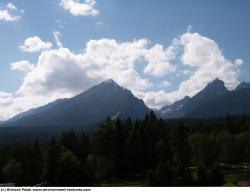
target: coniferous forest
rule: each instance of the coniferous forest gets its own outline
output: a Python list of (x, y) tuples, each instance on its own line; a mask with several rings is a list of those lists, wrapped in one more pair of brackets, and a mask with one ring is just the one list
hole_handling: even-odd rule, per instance
[(34, 140), (33, 144), (22, 144), (0, 145), (0, 183), (13, 183), (17, 186), (34, 186), (39, 184), (49, 186), (237, 186), (249, 180), (250, 172), (250, 118), (245, 115), (234, 117), (229, 115), (225, 118), (221, 119), (199, 120), (169, 120), (165, 121), (157, 119), (152, 110), (143, 120), (132, 121), (131, 119), (123, 120), (117, 119), (113, 121), (109, 118), (97, 128), (95, 133), (75, 133), (73, 129), (63, 133), (59, 138), (52, 138), (48, 141)]

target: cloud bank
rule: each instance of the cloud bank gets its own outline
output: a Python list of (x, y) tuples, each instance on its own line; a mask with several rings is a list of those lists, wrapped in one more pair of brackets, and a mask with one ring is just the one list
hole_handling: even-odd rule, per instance
[[(5, 119), (18, 113), (40, 105), (43, 105), (56, 99), (71, 97), (79, 93), (104, 80), (112, 78), (120, 85), (129, 89), (138, 97), (143, 99), (148, 106), (153, 108), (157, 108), (180, 99), (187, 95), (192, 96), (216, 78), (222, 79), (230, 90), (239, 84), (238, 77), (240, 67), (243, 63), (243, 59), (237, 59), (233, 62), (226, 58), (215, 41), (198, 33), (194, 33), (189, 30), (173, 40), (171, 44), (167, 47), (161, 44), (153, 44), (147, 39), (140, 39), (132, 41), (122, 42), (112, 39), (89, 40), (86, 44), (83, 52), (75, 53), (59, 44), (57, 49), (49, 49), (50, 45), (45, 50), (41, 52), (36, 64), (31, 64), (27, 61), (18, 61), (11, 64), (12, 69), (25, 72), (23, 83), (15, 93), (0, 93), (0, 119)], [(171, 87), (172, 81), (166, 81), (167, 77), (176, 76), (179, 74), (185, 75), (186, 79), (180, 83), (178, 88), (169, 92), (165, 92), (165, 88)], [(166, 79), (156, 85), (151, 79), (152, 77), (156, 79)], [(137, 65), (143, 65), (140, 71)], [(183, 71), (183, 67), (189, 68)]]

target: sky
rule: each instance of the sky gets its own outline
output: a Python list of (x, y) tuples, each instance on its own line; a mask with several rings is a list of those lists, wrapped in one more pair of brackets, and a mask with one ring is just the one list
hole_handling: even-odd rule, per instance
[(34, 1), (26, 0), (0, 0), (0, 120), (5, 120), (19, 113), (48, 103), (60, 98), (72, 97), (105, 80), (112, 79), (120, 85), (131, 90), (134, 95), (142, 99), (150, 108), (160, 108), (182, 98), (187, 95), (192, 96), (202, 89), (210, 82), (216, 78), (223, 80), (227, 88), (232, 90), (242, 81), (250, 82), (250, 37), (250, 1), (240, 0), (231, 1), (221, 0), (191, 0), (187, 1), (177, 0), (173, 1), (167, 0), (38, 0)]

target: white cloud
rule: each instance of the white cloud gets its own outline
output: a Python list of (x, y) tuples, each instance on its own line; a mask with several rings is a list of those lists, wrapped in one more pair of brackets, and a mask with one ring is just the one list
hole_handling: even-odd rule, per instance
[(60, 4), (64, 9), (69, 11), (72, 15), (77, 16), (94, 16), (99, 15), (99, 11), (96, 9), (94, 7), (96, 3), (96, 1), (94, 0), (85, 0), (85, 1), (81, 3), (80, 0), (60, 0)]
[(145, 68), (144, 71), (145, 74), (148, 74), (159, 77), (170, 74), (176, 71), (176, 66), (172, 65), (170, 62), (176, 57), (175, 52), (175, 46), (171, 46), (167, 49), (165, 51), (163, 45), (157, 44), (147, 53), (146, 57), (149, 62)]
[(39, 52), (44, 50), (48, 50), (52, 48), (53, 44), (49, 42), (45, 42), (40, 39), (39, 37), (35, 36), (31, 37), (30, 37), (25, 40), (22, 45), (19, 46), (20, 50), (22, 50), (24, 52), (31, 52), (29, 53)]
[(148, 48), (148, 41), (144, 39), (131, 42), (126, 42), (120, 43), (111, 39), (103, 39), (99, 40), (89, 40), (83, 53), (77, 54), (72, 53), (68, 48), (61, 48), (54, 50), (50, 50), (42, 53), (39, 58), (35, 69), (26, 76), (22, 85), (18, 92), (21, 93), (30, 93), (37, 94), (45, 92), (65, 92), (76, 93), (88, 88), (94, 84), (106, 79), (111, 78), (115, 80), (120, 84), (131, 89), (135, 92), (150, 87), (151, 85), (147, 79), (142, 79), (134, 67), (137, 61), (143, 58), (147, 61), (146, 56), (153, 48)]
[(191, 86), (191, 91), (188, 92), (191, 93), (196, 92), (205, 86), (209, 82), (216, 78), (218, 78), (224, 81), (226, 86), (230, 89), (232, 89), (239, 83), (238, 78), (238, 66), (232, 62), (225, 58), (218, 45), (215, 41), (212, 40), (197, 33), (192, 33), (188, 32), (183, 34), (180, 38), (181, 43), (184, 47), (184, 53), (182, 56), (182, 61), (184, 65), (188, 65), (194, 68), (195, 72), (191, 77), (180, 85), (180, 89), (187, 90)]
[[(86, 45), (83, 53), (73, 53), (70, 49), (61, 47), (57, 49), (48, 50), (41, 52), (37, 62), (31, 67), (27, 62), (26, 65), (14, 64), (15, 68), (26, 72), (23, 82), (18, 91), (11, 96), (0, 97), (0, 116), (7, 118), (15, 114), (36, 106), (43, 105), (56, 99), (74, 96), (79, 93), (104, 80), (112, 78), (120, 85), (129, 89), (138, 97), (143, 99), (148, 106), (157, 108), (175, 101), (187, 95), (191, 96), (203, 88), (209, 82), (216, 78), (223, 80), (228, 88), (234, 88), (238, 83), (239, 66), (244, 62), (240, 58), (232, 62), (225, 58), (216, 42), (197, 33), (186, 32), (175, 39), (169, 47), (165, 47), (159, 44), (152, 45), (147, 39), (142, 39), (125, 42), (121, 42), (111, 39), (89, 40)], [(180, 83), (179, 88), (167, 93), (162, 86), (166, 87), (174, 83), (165, 81), (163, 76), (172, 76), (175, 71), (180, 72), (188, 67), (192, 73), (186, 75), (187, 79)], [(162, 81), (158, 84), (154, 85), (143, 73), (151, 75), (156, 79), (160, 76)], [(142, 72), (138, 71), (137, 65), (144, 65)], [(153, 86), (160, 88), (158, 91), (151, 91)], [(174, 62), (179, 59), (177, 63)]]
[(170, 95), (163, 90), (159, 90), (161, 91), (156, 91), (142, 92), (140, 96), (149, 107), (153, 108), (158, 109), (167, 104), (169, 104), (173, 102), (173, 101)]
[(17, 7), (12, 3), (8, 3), (6, 7), (9, 9), (13, 10), (17, 10)]
[(145, 93), (144, 99), (146, 103), (153, 107), (158, 108), (165, 104), (171, 103), (182, 98), (187, 95), (192, 96), (205, 87), (208, 83), (212, 81), (216, 78), (218, 78), (224, 81), (227, 88), (232, 89), (236, 87), (239, 83), (238, 79), (239, 69), (240, 65), (244, 63), (242, 59), (237, 59), (234, 63), (225, 58), (219, 47), (217, 43), (211, 39), (203, 36), (198, 33), (192, 33), (188, 31), (181, 35), (178, 40), (180, 49), (179, 50), (183, 49), (184, 50), (180, 57), (182, 64), (191, 67), (192, 71), (193, 71), (187, 79), (180, 83), (179, 88), (175, 91), (167, 93), (163, 91)]
[[(25, 75), (23, 83), (15, 94), (13, 101), (9, 107), (8, 113), (13, 115), (17, 113), (39, 105), (41, 105), (59, 98), (70, 97), (81, 92), (102, 81), (111, 78), (115, 80), (119, 84), (131, 90), (138, 95), (146, 89), (150, 88), (152, 85), (148, 79), (142, 78), (140, 74), (135, 69), (136, 62), (140, 60), (145, 60), (147, 63), (150, 62), (147, 56), (154, 51), (156, 56), (158, 50), (154, 49), (154, 46), (150, 47), (148, 40), (142, 39), (129, 42), (121, 42), (111, 39), (103, 39), (99, 40), (91, 40), (87, 43), (83, 53), (75, 54), (67, 48), (60, 48), (51, 50), (43, 51), (40, 55), (36, 64), (32, 67), (28, 65), (22, 65), (18, 64), (12, 65), (19, 69), (26, 70), (24, 66), (31, 67), (26, 75)], [(6, 108), (1, 108), (0, 111), (1, 112)]]
[(53, 35), (56, 42), (57, 47), (60, 47), (58, 48), (63, 47), (63, 45), (61, 41), (60, 42), (61, 33), (59, 31), (55, 31), (54, 33), (53, 31)]
[(7, 10), (0, 10), (0, 22), (1, 20), (4, 21), (16, 21), (20, 19), (22, 17), (13, 15)]
[(3, 98), (12, 96), (12, 94), (10, 93), (4, 92), (0, 92), (0, 98)]
[(66, 93), (74, 94), (78, 92), (82, 89), (86, 89), (86, 86), (89, 82), (86, 76), (87, 76), (85, 72), (77, 62), (77, 60), (80, 56), (72, 53), (69, 49), (65, 48), (60, 48), (57, 50), (51, 50), (42, 52), (34, 69), (25, 76), (24, 81), (17, 93), (23, 95), (40, 95), (46, 93), (51, 96), (52, 95), (58, 95)]
[(14, 114), (12, 113), (11, 112), (13, 107), (12, 104), (13, 100), (12, 93), (2, 92), (0, 92), (0, 108), (1, 106), (0, 113), (0, 120), (4, 120), (8, 118)]
[(29, 63), (27, 60), (21, 60), (23, 61), (19, 61), (17, 62), (11, 63), (11, 69), (13, 70), (17, 70), (27, 73), (33, 70), (34, 69), (34, 65)]
[(241, 59), (236, 59), (234, 63), (236, 64), (234, 65), (240, 66), (245, 62)]
[(5, 8), (6, 9), (0, 10), (0, 21), (12, 22), (17, 21), (21, 19), (21, 16), (17, 14), (21, 12), (17, 9), (17, 7), (12, 3), (8, 3)]

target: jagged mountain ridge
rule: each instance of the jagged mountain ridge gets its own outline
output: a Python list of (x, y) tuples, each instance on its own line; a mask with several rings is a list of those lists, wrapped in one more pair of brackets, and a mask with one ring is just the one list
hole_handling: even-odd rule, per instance
[(237, 90), (232, 91), (227, 94), (207, 103), (203, 104), (199, 106), (193, 111), (189, 113), (186, 117), (193, 118), (211, 118), (224, 117), (228, 114), (233, 115), (237, 115), (250, 114), (250, 87), (246, 87), (248, 88), (235, 89)]
[(142, 100), (135, 97), (132, 92), (127, 89), (122, 87), (117, 84), (112, 80), (108, 80), (99, 84), (76, 96), (69, 99), (64, 99), (58, 100), (47, 105), (34, 109), (28, 111), (20, 114), (7, 121), (4, 125), (13, 126), (20, 126), (39, 127), (43, 126), (64, 127), (83, 127), (92, 125), (96, 125), (108, 117), (119, 117), (123, 119), (130, 117), (133, 119), (142, 119), (149, 112), (149, 108), (146, 106)]
[[(3, 124), (5, 126), (24, 126), (39, 127), (43, 126), (66, 127), (83, 127), (91, 125), (96, 125), (102, 121), (108, 116), (114, 118), (120, 117), (124, 119), (130, 117), (133, 119), (142, 119), (150, 110), (141, 99), (136, 98), (129, 90), (118, 85), (112, 80), (107, 80), (74, 97), (67, 99), (60, 99), (41, 107), (35, 108), (17, 115)], [(173, 118), (205, 118), (226, 116), (227, 113), (236, 114), (240, 114), (245, 113), (250, 114), (250, 93), (250, 83), (241, 82), (234, 91), (230, 91), (224, 86), (224, 82), (218, 79), (215, 79), (193, 97), (187, 96), (171, 105), (166, 105), (160, 110), (156, 111), (157, 116), (164, 119)]]
[(238, 85), (235, 90), (245, 89), (246, 88), (250, 88), (250, 83), (244, 82), (244, 81)]
[(184, 114), (183, 108), (187, 102), (189, 102), (191, 98), (189, 96), (185, 96), (184, 98), (178, 101), (177, 101), (171, 105), (167, 105), (161, 108), (161, 110), (159, 111), (156, 110), (156, 115), (162, 118), (179, 118), (185, 115)]
[[(171, 118), (181, 118), (185, 117), (192, 112), (198, 107), (209, 102), (229, 93), (230, 91), (224, 86), (224, 82), (218, 79), (215, 79), (215, 80), (211, 82), (203, 89), (191, 98), (187, 96), (185, 97), (181, 100), (176, 102), (172, 105), (169, 105), (162, 108), (157, 113), (160, 117), (164, 119)], [(168, 113), (165, 113), (167, 109)]]

